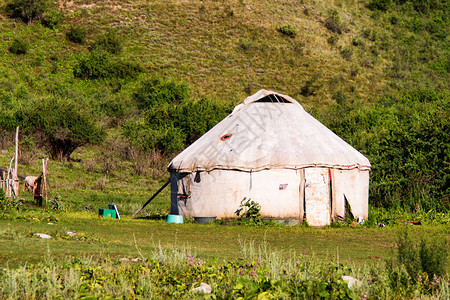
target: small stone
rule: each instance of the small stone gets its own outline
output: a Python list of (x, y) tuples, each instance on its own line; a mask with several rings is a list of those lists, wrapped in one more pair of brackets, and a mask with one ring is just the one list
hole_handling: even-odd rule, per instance
[(66, 232), (66, 234), (72, 237), (77, 236), (77, 233), (71, 231), (67, 231), (69, 232)]
[(343, 277), (342, 275), (342, 279), (347, 282), (348, 287), (350, 288), (354, 287), (358, 287), (361, 283), (359, 280), (351, 276), (344, 275)]
[(192, 292), (200, 292), (206, 294), (210, 294), (212, 290), (212, 289), (210, 285), (205, 283), (201, 283), (200, 286), (197, 287), (192, 290)]
[(41, 238), (46, 239), (51, 239), (51, 236), (47, 234), (41, 233), (36, 233), (35, 235)]

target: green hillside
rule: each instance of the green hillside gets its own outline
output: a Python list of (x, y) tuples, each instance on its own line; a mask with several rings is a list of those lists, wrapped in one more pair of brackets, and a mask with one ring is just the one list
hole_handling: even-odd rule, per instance
[[(369, 158), (373, 166), (370, 196), (372, 205), (412, 209), (448, 210), (450, 190), (450, 125), (449, 90), (450, 75), (449, 5), (447, 0), (293, 1), (90, 1), (0, 0), (0, 149), (11, 149), (14, 127), (21, 126), (21, 173), (40, 173), (40, 157), (51, 156), (52, 198), (57, 194), (65, 201), (78, 208), (93, 203), (115, 199), (124, 203), (130, 212), (167, 177), (165, 168), (169, 159), (219, 121), (240, 101), (262, 88), (286, 94), (298, 100), (307, 110)], [(0, 154), (0, 167), (6, 168), (12, 155), (11, 151)], [(164, 210), (169, 206), (164, 194), (155, 209)]]

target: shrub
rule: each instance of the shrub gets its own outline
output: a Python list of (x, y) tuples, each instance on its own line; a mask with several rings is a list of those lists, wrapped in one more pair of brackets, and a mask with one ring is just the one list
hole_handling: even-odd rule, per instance
[(175, 109), (171, 115), (171, 119), (176, 127), (180, 128), (186, 135), (185, 143), (190, 144), (199, 138), (211, 128), (221, 121), (228, 114), (232, 112), (232, 106), (227, 103), (220, 103), (207, 99), (203, 99), (199, 101), (185, 101)]
[(374, 105), (355, 105), (351, 107), (344, 103), (327, 111), (328, 127), (345, 140), (368, 156), (371, 162), (373, 174), (371, 178), (370, 191), (370, 200), (373, 205), (387, 207), (401, 207), (411, 210), (423, 209), (427, 210), (434, 209), (444, 211), (450, 207), (449, 199), (450, 189), (449, 165), (450, 137), (450, 126), (449, 119), (450, 107), (448, 103), (448, 91), (438, 93), (432, 90), (419, 90), (414, 92), (405, 93), (401, 98), (386, 98)]
[(315, 95), (320, 87), (321, 87), (320, 85), (316, 83), (317, 79), (317, 76), (314, 76), (314, 77), (306, 81), (305, 83), (302, 87), (300, 91), (300, 94), (306, 97)]
[(52, 29), (56, 28), (63, 17), (63, 15), (60, 11), (53, 9), (51, 9), (45, 13), (41, 21), (41, 24), (46, 27)]
[(29, 24), (33, 21), (42, 18), (49, 6), (49, 0), (12, 0), (7, 6), (7, 11), (10, 15), (10, 16), (14, 18), (18, 18), (25, 22)]
[(369, 9), (374, 10), (386, 11), (392, 6), (393, 2), (392, 0), (371, 0), (368, 6)]
[(27, 52), (29, 47), (28, 42), (15, 38), (7, 50), (11, 53), (19, 55), (28, 53)]
[(277, 31), (291, 38), (294, 38), (297, 34), (298, 31), (296, 27), (292, 25), (288, 24), (284, 25), (283, 25), (277, 28)]
[(134, 77), (139, 73), (144, 71), (141, 65), (137, 63), (120, 60), (113, 60), (108, 52), (102, 51), (93, 51), (77, 60), (78, 64), (75, 66), (73, 71), (76, 78), (86, 79), (97, 79), (101, 78), (106, 79), (117, 79), (130, 78)]
[(161, 103), (167, 103), (178, 104), (180, 103), (189, 97), (189, 92), (188, 85), (181, 81), (168, 80), (166, 81), (155, 78), (144, 82), (138, 90), (133, 94), (133, 98), (137, 104), (139, 109), (146, 109), (151, 107), (156, 104)]
[(305, 43), (303, 42), (299, 42), (295, 44), (293, 48), (293, 51), (298, 54), (302, 54), (305, 48)]
[(241, 39), (240, 44), (240, 48), (245, 51), (247, 51), (251, 49), (253, 45), (253, 44), (252, 40), (246, 39)]
[(332, 32), (339, 34), (342, 34), (343, 31), (342, 26), (340, 22), (338, 12), (335, 10), (334, 10), (330, 12), (330, 16), (325, 20), (325, 22), (324, 26), (329, 30)]
[(341, 51), (340, 53), (343, 58), (348, 61), (350, 60), (353, 54), (353, 51), (350, 49), (347, 48), (342, 50)]
[(80, 44), (84, 44), (85, 43), (86, 35), (86, 30), (81, 27), (77, 26), (71, 26), (67, 32), (66, 31), (66, 36), (69, 41)]
[(137, 63), (138, 62), (133, 62), (122, 60), (111, 61), (111, 66), (109, 74), (109, 75), (105, 77), (122, 79), (127, 78), (134, 78), (140, 73), (144, 72), (144, 69), (141, 64)]
[(88, 144), (95, 144), (102, 141), (104, 134), (103, 130), (96, 124), (95, 119), (90, 113), (80, 105), (69, 100), (55, 98), (50, 100), (44, 99), (37, 100), (33, 103), (24, 111), (20, 112), (21, 116), (16, 117), (21, 120), (21, 127), (26, 132), (38, 133), (41, 139), (41, 143), (46, 146), (50, 153), (52, 159), (69, 161), (71, 153), (78, 147)]
[(176, 106), (172, 104), (164, 103), (154, 105), (147, 109), (144, 119), (140, 120), (129, 120), (123, 125), (123, 134), (130, 139), (131, 145), (141, 150), (148, 151), (155, 149), (165, 153), (171, 153), (183, 149), (184, 146), (193, 142), (220, 121), (231, 111), (231, 107), (227, 104), (222, 104), (205, 99), (201, 101), (191, 101), (187, 100)]
[(122, 48), (122, 42), (121, 40), (115, 31), (111, 31), (99, 37), (91, 46), (91, 50), (99, 50), (106, 51), (112, 54), (118, 54), (121, 52)]
[(94, 51), (82, 57), (78, 60), (78, 64), (75, 66), (73, 71), (76, 78), (86, 79), (90, 79), (105, 78), (109, 77), (111, 68), (111, 61), (110, 57), (108, 53), (103, 51)]

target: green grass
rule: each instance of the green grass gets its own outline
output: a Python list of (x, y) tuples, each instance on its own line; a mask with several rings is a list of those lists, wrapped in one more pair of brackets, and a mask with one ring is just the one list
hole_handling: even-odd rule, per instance
[[(322, 260), (329, 258), (338, 259), (343, 262), (359, 265), (374, 264), (384, 259), (391, 252), (397, 230), (405, 226), (380, 228), (307, 228), (295, 226), (269, 226), (205, 225), (192, 223), (178, 224), (168, 224), (165, 220), (131, 219), (126, 215), (120, 220), (98, 217), (96, 212), (58, 213), (31, 210), (16, 214), (12, 219), (0, 221), (0, 239), (3, 245), (0, 254), (3, 264), (20, 264), (40, 261), (50, 253), (55, 258), (78, 256), (95, 256), (106, 255), (114, 258), (129, 257), (137, 257), (139, 254), (135, 246), (146, 256), (159, 247), (165, 249), (186, 248), (203, 258), (235, 259), (241, 257), (241, 243), (253, 243), (257, 246), (265, 243), (286, 257), (291, 257), (305, 253), (307, 257), (316, 257)], [(411, 228), (416, 235), (422, 232), (438, 236), (445, 236), (449, 231), (443, 226), (423, 226)], [(53, 239), (45, 240), (32, 236), (36, 233), (45, 233), (53, 235)], [(70, 239), (64, 234), (68, 231), (79, 232), (80, 240)]]

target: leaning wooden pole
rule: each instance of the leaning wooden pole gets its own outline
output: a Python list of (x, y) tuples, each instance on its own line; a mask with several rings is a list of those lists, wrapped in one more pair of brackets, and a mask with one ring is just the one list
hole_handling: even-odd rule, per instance
[(131, 216), (131, 218), (133, 218), (147, 205), (164, 189), (170, 182), (170, 179), (154, 194), (153, 195), (148, 201)]

